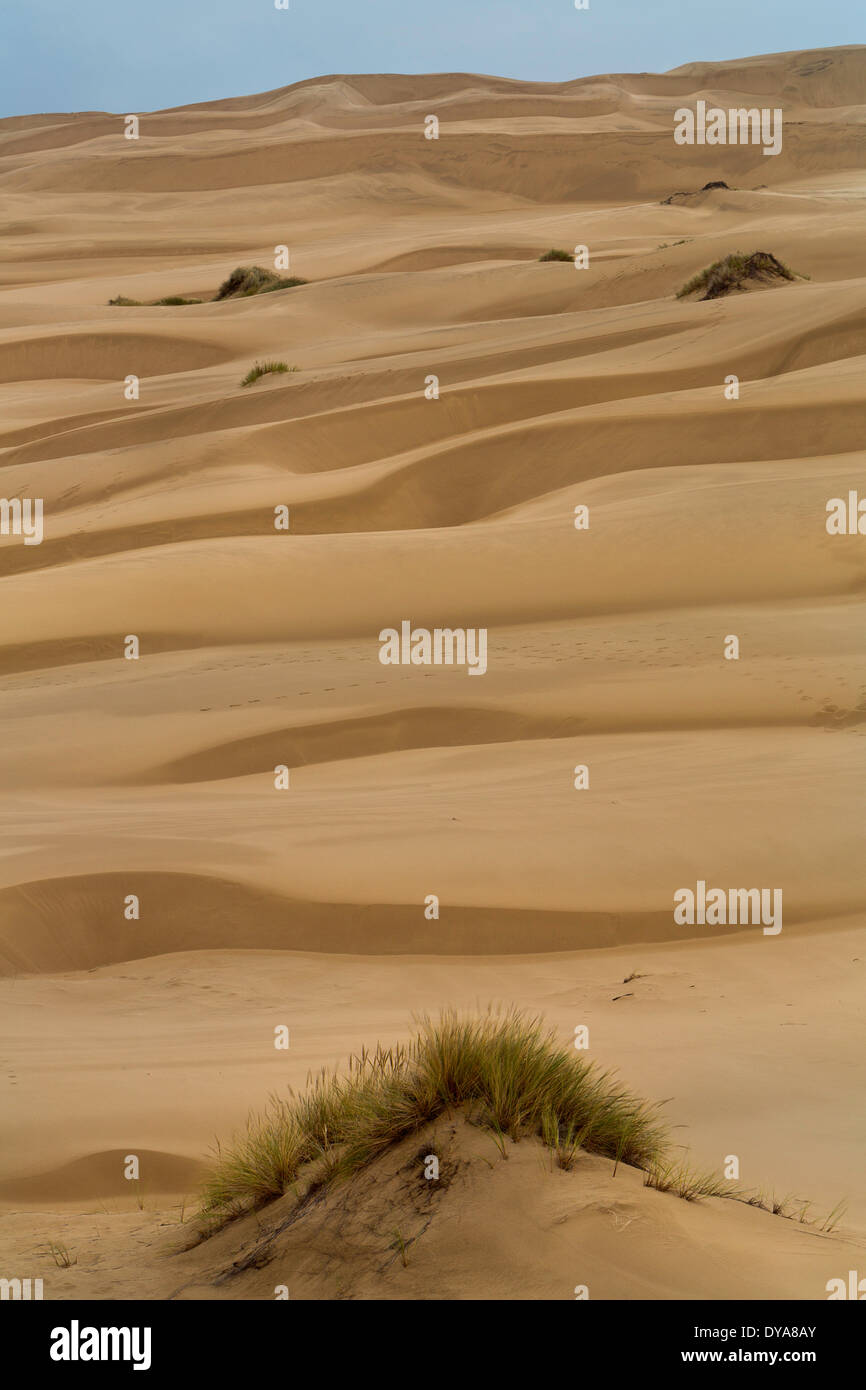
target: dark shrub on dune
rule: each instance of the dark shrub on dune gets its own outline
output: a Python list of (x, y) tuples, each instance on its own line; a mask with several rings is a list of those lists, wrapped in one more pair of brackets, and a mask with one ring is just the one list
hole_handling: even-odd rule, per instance
[(308, 283), (307, 281), (298, 277), (281, 277), (269, 270), (256, 266), (235, 268), (219, 288), (215, 296), (216, 301), (237, 297), (245, 297), (290, 288)]
[(123, 296), (119, 296), (109, 301), (110, 306), (138, 307), (181, 306), (199, 304), (203, 301), (196, 298), (186, 298), (174, 295), (161, 298), (155, 301), (145, 302)]
[(748, 282), (768, 284), (774, 281), (793, 281), (799, 278), (809, 278), (796, 273), (770, 253), (757, 251), (747, 255), (737, 252), (717, 261), (691, 278), (677, 293), (677, 298), (683, 298), (703, 290), (700, 299), (708, 300), (723, 296), (735, 290), (744, 290)]

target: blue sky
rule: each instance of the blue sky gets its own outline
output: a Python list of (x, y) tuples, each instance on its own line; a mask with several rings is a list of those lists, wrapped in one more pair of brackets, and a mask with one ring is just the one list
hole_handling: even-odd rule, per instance
[(87, 110), (137, 112), (266, 90), (327, 73), (473, 71), (538, 80), (562, 80), (603, 72), (660, 71), (694, 59), (718, 60), (761, 53), (863, 42), (863, 0), (618, 0), (590, 0), (589, 11), (576, 12), (573, 0), (290, 0), (289, 11), (276, 11), (273, 0), (4, 0), (0, 22), (0, 115)]

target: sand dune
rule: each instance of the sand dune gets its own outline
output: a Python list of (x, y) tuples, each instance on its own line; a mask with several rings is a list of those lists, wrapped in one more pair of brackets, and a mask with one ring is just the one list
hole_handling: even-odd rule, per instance
[[(42, 544), (0, 535), (0, 684), (7, 729), (1, 752), (0, 995), (9, 1025), (0, 1063), (7, 1141), (0, 1159), (0, 1247), (28, 1260), (59, 1233), (82, 1251), (79, 1266), (51, 1273), (49, 1297), (267, 1297), (284, 1269), (294, 1297), (559, 1298), (590, 1281), (597, 1297), (822, 1298), (825, 1279), (854, 1266), (866, 1240), (862, 1110), (866, 871), (863, 860), (866, 540), (826, 532), (827, 500), (864, 495), (866, 46), (854, 46), (543, 85), (469, 74), (329, 76), (249, 97), (141, 114), (140, 140), (125, 141), (119, 114), (53, 114), (0, 120), (0, 492), (45, 501)], [(330, 1199), (281, 1232), (278, 1203), (265, 1268), (248, 1224), (166, 1264), (160, 1220), (180, 1194), (191, 1195), (209, 1146), (276, 1089), (407, 1028), (411, 1011), (494, 1000), (544, 1010), (563, 1037), (590, 1021), (594, 1054), (652, 1099), (670, 1095), (695, 1159), (710, 1167), (741, 1153), (751, 1181), (827, 1205), (849, 1198), (848, 1222), (831, 1236), (727, 1202), (694, 1209), (588, 1157), (574, 1173), (552, 1173), (530, 1143), (490, 1170), (475, 1133), (453, 1128), (455, 1179), (431, 1214), (404, 1180), (397, 1151), (344, 1202)], [(784, 109), (783, 151), (674, 144), (674, 110), (697, 102)], [(674, 923), (673, 892), (698, 881), (784, 889), (784, 930)], [(402, 624), (488, 629), (488, 671), (380, 664), (379, 631)], [(675, 298), (690, 277), (733, 251), (774, 253), (803, 278), (706, 302)], [(213, 302), (235, 265), (271, 266), (281, 244), (305, 283), (278, 293)], [(114, 1273), (108, 1278), (83, 1217), (101, 1204)], [(385, 1198), (412, 1235), (408, 1266), (389, 1248)], [(143, 1155), (143, 1195), (129, 1196), (120, 1168), (130, 1150)], [(550, 247), (589, 247), (589, 268), (537, 259)], [(240, 386), (252, 363), (268, 358), (298, 369)], [(292, 1025), (292, 1051), (276, 1055), (270, 1041), (276, 1022)], [(172, 294), (204, 301), (174, 308), (150, 302)], [(428, 113), (439, 115), (439, 140), (423, 138)], [(289, 531), (275, 531), (274, 508), (289, 507)], [(291, 790), (275, 789), (276, 767), (290, 768)]]
[[(698, 1206), (642, 1187), (637, 1171), (586, 1154), (571, 1173), (557, 1170), (537, 1141), (506, 1142), (503, 1156), (488, 1136), (458, 1119), (434, 1125), (405, 1141), (346, 1190), (311, 1200), (297, 1214), (293, 1195), (275, 1203), (264, 1214), (246, 1218), (200, 1246), (184, 1250), (184, 1232), (146, 1214), (88, 1217), (89, 1226), (67, 1217), (77, 1236), (78, 1264), (59, 1270), (40, 1259), (44, 1280), (67, 1297), (123, 1297), (132, 1295), (180, 1300), (272, 1299), (280, 1286), (292, 1300), (367, 1299), (442, 1301), (468, 1297), (511, 1300), (636, 1299), (814, 1299), (825, 1295), (827, 1281), (862, 1258), (862, 1244), (718, 1198)], [(433, 1146), (440, 1157), (440, 1179), (434, 1184), (423, 1179), (423, 1157)], [(141, 1272), (133, 1281), (128, 1261), (133, 1249)], [(38, 1231), (47, 1218), (35, 1217)]]

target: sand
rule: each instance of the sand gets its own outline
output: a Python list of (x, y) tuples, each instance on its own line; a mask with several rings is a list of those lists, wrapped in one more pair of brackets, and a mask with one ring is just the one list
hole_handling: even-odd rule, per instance
[[(0, 535), (0, 821), (0, 1094), (0, 1274), (44, 1275), (47, 1297), (270, 1297), (279, 1281), (306, 1298), (558, 1298), (589, 1281), (597, 1298), (823, 1298), (826, 1279), (866, 1260), (863, 821), (866, 539), (826, 533), (827, 500), (866, 490), (863, 441), (866, 46), (546, 85), (470, 75), (325, 77), (256, 96), (143, 115), (137, 143), (113, 114), (51, 115), (0, 120), (0, 491), (45, 500), (42, 545)], [(593, 1057), (668, 1111), (684, 1153), (716, 1172), (735, 1153), (745, 1185), (813, 1204), (811, 1226), (731, 1202), (685, 1203), (593, 1158), (562, 1174), (531, 1141), (509, 1154), (454, 1120), (455, 1181), (435, 1199), (406, 1187), (398, 1153), (352, 1199), (318, 1205), (239, 1280), (222, 1272), (259, 1237), (242, 1225), (166, 1263), (163, 1247), (190, 1211), (207, 1154), (268, 1099), (363, 1046), (408, 1037), (416, 1013), (497, 1002), (541, 1012), (565, 1043), (586, 1023)], [(784, 109), (784, 148), (676, 146), (672, 113), (698, 100)], [(379, 631), (401, 625), (488, 629), (488, 671), (379, 663)], [(698, 883), (783, 890), (784, 928), (675, 923), (672, 895)], [(705, 302), (675, 296), (691, 275), (732, 251), (769, 250), (805, 278)], [(306, 286), (238, 301), (208, 302), (236, 264), (271, 266), (281, 244)], [(407, 1265), (390, 1245), (388, 1205), (401, 1206), (414, 1245)], [(109, 307), (108, 299), (180, 295), (207, 301), (186, 307)], [(549, 247), (589, 247), (589, 269), (537, 260)], [(239, 386), (254, 361), (274, 358), (299, 370)], [(122, 1174), (128, 1153), (142, 1158), (134, 1194)], [(48, 1243), (65, 1243), (77, 1263), (57, 1269)], [(841, 1199), (848, 1209), (831, 1231), (820, 1222)], [(290, 1027), (290, 1051), (273, 1048), (277, 1025)], [(427, 114), (439, 115), (440, 139), (424, 139)]]

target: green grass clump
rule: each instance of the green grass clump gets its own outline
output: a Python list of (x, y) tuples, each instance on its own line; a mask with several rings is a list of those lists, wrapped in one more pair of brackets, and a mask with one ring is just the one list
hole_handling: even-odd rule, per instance
[(262, 294), (294, 287), (309, 283), (306, 279), (299, 277), (277, 277), (273, 283), (264, 285), (259, 289), (255, 291), (249, 291), (246, 293), (257, 293)]
[(702, 290), (701, 300), (710, 300), (727, 294), (734, 290), (742, 290), (748, 280), (765, 283), (775, 280), (793, 281), (798, 278), (809, 278), (795, 272), (769, 252), (756, 251), (748, 255), (738, 252), (717, 261), (691, 278), (677, 293), (676, 298), (683, 298)]
[(316, 1162), (319, 1182), (349, 1176), (446, 1111), (463, 1106), (474, 1121), (511, 1140), (535, 1135), (555, 1151), (563, 1168), (571, 1168), (579, 1149), (647, 1170), (663, 1164), (667, 1134), (655, 1107), (637, 1098), (607, 1074), (557, 1042), (539, 1021), (512, 1010), (465, 1018), (447, 1011), (436, 1022), (425, 1017), (409, 1045), (363, 1053), (351, 1059), (347, 1076), (323, 1072), (303, 1093), (288, 1100), (273, 1100), (265, 1115), (250, 1119), (245, 1133), (219, 1154), (204, 1188), (202, 1212), (207, 1216), (231, 1214), (279, 1197), (297, 1180), (304, 1165)]
[(644, 1185), (662, 1192), (673, 1192), (683, 1199), (692, 1201), (707, 1197), (715, 1197), (746, 1200), (746, 1196), (742, 1189), (735, 1187), (731, 1182), (712, 1173), (699, 1173), (684, 1161), (665, 1156), (650, 1165), (646, 1172)]
[(109, 306), (129, 306), (142, 307), (175, 306), (198, 304), (203, 302), (196, 298), (186, 298), (179, 296), (167, 296), (154, 301), (146, 302), (122, 296), (109, 300)]
[[(237, 267), (220, 286), (214, 298), (214, 302), (232, 298), (246, 297), (290, 288), (309, 283), (300, 277), (282, 277), (271, 271), (257, 266), (249, 267)], [(150, 306), (177, 306), (202, 303), (200, 299), (171, 295), (149, 302)], [(109, 300), (110, 306), (126, 306), (145, 307), (147, 302), (121, 296)]]
[(280, 361), (265, 361), (254, 365), (242, 380), (239, 386), (244, 387), (252, 384), (266, 374), (294, 372), (298, 371), (298, 367), (289, 367), (287, 363)]
[(246, 297), (302, 285), (309, 282), (298, 277), (281, 277), (269, 270), (256, 266), (250, 267), (237, 267), (220, 286), (215, 296), (216, 301), (237, 297)]
[(561, 249), (552, 248), (538, 258), (540, 262), (573, 262), (574, 258), (573, 254), (565, 250)]

